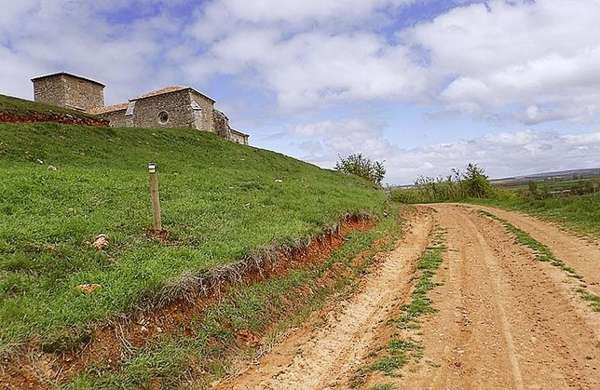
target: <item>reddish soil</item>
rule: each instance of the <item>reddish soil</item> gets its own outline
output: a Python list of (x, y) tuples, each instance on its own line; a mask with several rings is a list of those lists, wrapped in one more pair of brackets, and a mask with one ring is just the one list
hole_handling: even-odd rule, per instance
[[(343, 243), (344, 239), (350, 232), (368, 230), (373, 226), (371, 221), (358, 218), (349, 218), (337, 229), (311, 241), (306, 247), (277, 253), (273, 258), (260, 265), (252, 263), (240, 269), (228, 269), (213, 280), (205, 280), (199, 288), (191, 289), (187, 292), (185, 297), (148, 310), (132, 314), (125, 318), (117, 318), (107, 324), (94, 330), (91, 342), (76, 352), (52, 353), (43, 353), (38, 343), (32, 342), (18, 353), (3, 361), (0, 367), (0, 387), (20, 389), (25, 388), (49, 388), (70, 378), (92, 364), (101, 362), (116, 367), (129, 349), (142, 347), (154, 339), (167, 334), (180, 334), (193, 335), (194, 329), (188, 325), (195, 319), (200, 318), (206, 308), (215, 303), (235, 283), (251, 284), (276, 276), (284, 275), (294, 269), (313, 266), (322, 262)], [(256, 344), (256, 336), (249, 334), (240, 334), (240, 338), (248, 345)]]
[(30, 112), (26, 114), (20, 114), (8, 112), (0, 112), (0, 123), (26, 123), (51, 122), (72, 125), (103, 127), (109, 127), (109, 121), (97, 118), (72, 115), (67, 113), (45, 112), (44, 113), (38, 112)]

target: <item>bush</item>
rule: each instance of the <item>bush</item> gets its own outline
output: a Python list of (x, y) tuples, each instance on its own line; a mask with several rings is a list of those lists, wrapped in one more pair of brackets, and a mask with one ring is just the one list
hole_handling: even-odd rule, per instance
[(393, 200), (405, 203), (429, 203), (451, 201), (460, 201), (469, 198), (489, 198), (495, 196), (495, 192), (486, 175), (484, 170), (476, 164), (468, 164), (464, 173), (457, 169), (453, 169), (447, 177), (441, 177), (435, 178), (422, 176), (417, 179), (413, 188), (407, 189), (399, 189), (393, 190), (391, 196)]
[(383, 162), (373, 161), (365, 157), (360, 153), (356, 154), (352, 154), (345, 158), (340, 157), (340, 159), (336, 164), (335, 169), (341, 172), (361, 177), (370, 181), (379, 186), (381, 185), (386, 172)]

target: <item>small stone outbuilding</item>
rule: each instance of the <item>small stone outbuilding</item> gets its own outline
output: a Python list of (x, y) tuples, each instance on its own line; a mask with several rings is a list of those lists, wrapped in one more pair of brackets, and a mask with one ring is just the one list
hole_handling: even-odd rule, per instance
[(129, 102), (105, 107), (103, 95), (104, 85), (92, 80), (65, 73), (59, 73), (32, 79), (34, 86), (34, 99), (38, 101), (81, 110), (109, 121), (111, 127), (172, 128), (192, 128), (202, 131), (212, 132), (226, 139), (242, 144), (248, 145), (249, 135), (232, 128), (226, 115), (220, 111), (214, 108), (215, 101), (211, 98), (190, 87), (174, 86), (160, 89), (129, 100)]
[(62, 72), (58, 73), (34, 78), (32, 80), (34, 88), (34, 101), (39, 102), (46, 103), (82, 111), (90, 111), (104, 107), (104, 85), (96, 81), (67, 73)]

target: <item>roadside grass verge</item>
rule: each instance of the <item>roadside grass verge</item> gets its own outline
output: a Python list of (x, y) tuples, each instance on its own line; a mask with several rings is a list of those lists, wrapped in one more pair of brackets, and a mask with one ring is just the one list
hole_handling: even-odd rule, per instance
[(183, 386), (204, 388), (228, 372), (232, 359), (240, 355), (253, 356), (259, 347), (256, 341), (249, 343), (241, 337), (251, 335), (250, 340), (271, 340), (276, 338), (278, 333), (306, 318), (309, 314), (323, 305), (335, 294), (348, 291), (354, 287), (360, 275), (364, 274), (378, 252), (392, 250), (402, 231), (402, 222), (398, 215), (398, 207), (394, 206), (390, 217), (384, 218), (371, 230), (351, 233), (343, 245), (333, 252), (327, 260), (315, 267), (293, 270), (286, 275), (270, 279), (251, 285), (237, 284), (216, 304), (208, 308), (202, 317), (192, 324), (194, 335), (168, 335), (142, 349), (133, 351), (120, 362), (117, 367), (105, 365), (90, 367), (70, 383), (62, 387), (68, 389), (111, 388), (134, 389), (160, 386), (164, 388)]
[[(509, 222), (489, 212), (482, 210), (477, 211), (482, 215), (497, 221), (509, 232), (512, 233), (518, 243), (530, 249), (538, 261), (547, 262), (556, 267), (564, 271), (570, 277), (581, 280), (581, 276), (577, 274), (575, 270), (553, 254), (549, 247), (536, 240), (526, 232), (520, 229)], [(600, 312), (600, 296), (594, 294), (583, 288), (578, 288), (576, 291), (589, 305), (595, 311)]]
[(515, 194), (507, 196), (503, 196), (496, 199), (468, 199), (468, 203), (498, 207), (520, 211), (558, 223), (567, 227), (573, 230), (595, 238), (600, 238), (600, 198), (599, 194), (591, 195), (573, 196), (561, 198), (535, 199), (525, 199)]
[(423, 355), (423, 347), (421, 343), (410, 335), (413, 331), (420, 328), (420, 319), (424, 316), (435, 313), (436, 309), (432, 305), (432, 301), (427, 294), (439, 284), (433, 281), (437, 271), (443, 261), (443, 255), (447, 248), (445, 244), (445, 231), (437, 226), (432, 234), (432, 241), (420, 258), (417, 264), (417, 279), (411, 297), (411, 301), (402, 307), (400, 316), (390, 322), (395, 329), (387, 343), (386, 347), (372, 363), (357, 370), (351, 380), (350, 387), (355, 388), (364, 384), (371, 373), (378, 372), (386, 376), (396, 376), (398, 371), (412, 360), (419, 361)]
[[(85, 343), (93, 329), (116, 317), (143, 310), (176, 298), (187, 291), (191, 284), (219, 267), (234, 266), (241, 261), (254, 261), (277, 251), (302, 247), (312, 238), (335, 226), (348, 215), (369, 215), (376, 219), (383, 214), (385, 195), (363, 180), (320, 168), (277, 153), (228, 142), (208, 133), (187, 129), (113, 129), (40, 123), (36, 124), (0, 124), (0, 303), (0, 355), (13, 352), (28, 342), (56, 351), (76, 349)], [(146, 163), (151, 161), (159, 163), (160, 189), (165, 233), (160, 239), (148, 233), (152, 222)], [(108, 246), (97, 251), (91, 244), (100, 233), (108, 236)], [(99, 285), (93, 293), (85, 294), (77, 288), (85, 284)]]

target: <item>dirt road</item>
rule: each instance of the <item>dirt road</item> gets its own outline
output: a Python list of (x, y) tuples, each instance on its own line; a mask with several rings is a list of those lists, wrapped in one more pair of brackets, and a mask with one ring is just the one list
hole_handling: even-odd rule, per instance
[[(497, 221), (480, 214), (476, 209), (457, 205), (437, 205), (429, 207), (421, 207), (410, 222), (408, 231), (395, 250), (387, 255), (380, 267), (368, 276), (356, 294), (332, 307), (324, 322), (310, 322), (290, 335), (260, 360), (216, 386), (220, 389), (345, 389), (351, 387), (370, 389), (385, 385), (390, 389), (600, 389), (600, 314), (593, 311), (575, 290), (582, 287), (595, 289), (600, 272), (600, 248), (542, 222), (504, 211), (488, 210), (516, 225), (551, 248), (557, 256), (583, 276), (583, 282), (568, 276), (560, 268), (538, 261), (529, 249), (517, 244), (513, 236)], [(411, 299), (419, 273), (418, 262), (431, 240), (434, 227), (445, 229), (445, 248), (442, 265), (433, 279), (437, 284), (428, 294), (435, 312), (425, 315), (417, 325), (399, 329), (397, 320)], [(380, 370), (376, 364), (389, 348), (390, 339), (409, 340), (419, 346), (417, 356), (396, 361), (401, 367), (391, 371)]]

